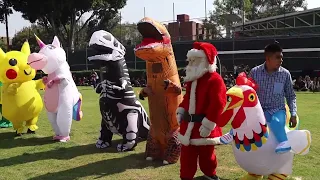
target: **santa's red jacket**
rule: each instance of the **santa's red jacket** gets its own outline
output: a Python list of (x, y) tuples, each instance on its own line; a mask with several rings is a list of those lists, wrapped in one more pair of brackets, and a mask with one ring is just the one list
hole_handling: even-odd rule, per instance
[[(186, 83), (186, 94), (185, 94), (182, 102), (179, 106), (177, 110), (177, 114), (182, 114), (187, 111), (191, 114), (202, 115), (206, 115), (201, 122), (190, 122), (182, 120), (180, 124), (180, 131), (178, 137), (182, 144), (186, 146), (189, 145), (210, 145), (218, 143), (214, 141), (214, 137), (222, 136), (222, 130), (219, 126), (219, 120), (226, 104), (226, 87), (222, 78), (217, 72), (210, 73), (208, 72), (198, 79), (194, 81)], [(201, 137), (199, 129), (201, 125), (213, 131), (211, 133), (208, 137)]]

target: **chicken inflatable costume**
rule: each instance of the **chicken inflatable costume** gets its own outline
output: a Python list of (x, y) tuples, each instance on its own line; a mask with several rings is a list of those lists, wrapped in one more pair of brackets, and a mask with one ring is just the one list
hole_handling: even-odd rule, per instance
[(212, 44), (201, 42), (195, 42), (193, 48), (187, 54), (187, 60), (189, 63), (186, 69), (186, 75), (185, 79), (186, 85), (186, 93), (181, 104), (179, 106), (177, 110), (177, 118), (180, 124), (180, 130), (178, 137), (182, 144), (180, 162), (181, 166), (180, 173), (180, 178), (184, 180), (192, 180), (197, 170), (197, 160), (199, 157), (199, 164), (202, 171), (207, 179), (214, 180), (219, 179), (216, 175), (217, 160), (216, 159), (214, 143), (214, 138), (222, 135), (222, 130), (219, 126), (220, 116), (226, 103), (226, 87), (222, 78), (216, 71), (216, 62), (217, 50)]
[(39, 115), (43, 109), (43, 105), (41, 97), (38, 90), (45, 88), (41, 80), (33, 80), (37, 72), (27, 64), (28, 55), (30, 54), (30, 47), (27, 41), (22, 45), (21, 51), (11, 51), (4, 53), (0, 48), (0, 80), (3, 84), (2, 89), (1, 99), (2, 103), (2, 117), (11, 121), (15, 130), (16, 130), (16, 135), (21, 136), (26, 127), (28, 128), (27, 133), (33, 134), (38, 128), (37, 123)]
[[(288, 139), (292, 147), (292, 151), (287, 153), (280, 154), (276, 154), (274, 150), (277, 145), (277, 142), (273, 133), (269, 128), (257, 95), (255, 90), (258, 88), (254, 82), (246, 77), (245, 73), (240, 73), (236, 80), (236, 85), (227, 91), (227, 104), (221, 118), (221, 126), (226, 125), (230, 120), (231, 122), (232, 128), (230, 132), (219, 139), (224, 143), (229, 143), (233, 142), (232, 145), (235, 158), (240, 167), (249, 173), (241, 179), (244, 180), (255, 180), (261, 179), (265, 176), (268, 176), (269, 180), (282, 180), (292, 173), (292, 167), (294, 154), (303, 155), (308, 154), (311, 142), (311, 135), (309, 131), (305, 130), (290, 130), (286, 128)], [(225, 137), (230, 137), (229, 139)]]
[(81, 109), (82, 101), (82, 97), (77, 88), (73, 80), (70, 70), (70, 68), (66, 60), (66, 53), (62, 48), (60, 43), (57, 37), (55, 36), (52, 44), (45, 45), (37, 36), (36, 38), (38, 43), (41, 49), (38, 53), (33, 53), (29, 56), (28, 60), (28, 64), (32, 67), (37, 70), (42, 70), (46, 74), (48, 74), (48, 76), (42, 79), (45, 85), (44, 101), (49, 121), (50, 121), (55, 133), (53, 139), (61, 142), (65, 142), (70, 140), (70, 132), (72, 123), (72, 119), (78, 121), (82, 120), (82, 113)]

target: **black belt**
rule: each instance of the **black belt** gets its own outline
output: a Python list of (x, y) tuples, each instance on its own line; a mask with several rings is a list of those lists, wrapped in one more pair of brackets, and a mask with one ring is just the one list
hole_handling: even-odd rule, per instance
[(205, 114), (190, 114), (187, 112), (186, 111), (183, 115), (183, 120), (189, 122), (202, 122), (203, 118), (205, 118)]

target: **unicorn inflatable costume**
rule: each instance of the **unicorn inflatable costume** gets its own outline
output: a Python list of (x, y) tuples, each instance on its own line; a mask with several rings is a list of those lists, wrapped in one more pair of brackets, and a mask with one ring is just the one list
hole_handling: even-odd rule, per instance
[(46, 86), (44, 96), (44, 101), (47, 112), (48, 118), (51, 123), (55, 133), (53, 139), (61, 142), (65, 142), (71, 139), (69, 135), (72, 123), (72, 119), (77, 121), (81, 120), (82, 116), (81, 106), (82, 104), (82, 96), (79, 92), (73, 80), (70, 70), (70, 68), (66, 60), (66, 54), (64, 50), (63, 50), (57, 37), (55, 36), (52, 43), (47, 45), (45, 44), (36, 36), (37, 41), (41, 49), (38, 53), (32, 53), (28, 58), (28, 64), (33, 68), (37, 70), (41, 70), (49, 76), (43, 78), (43, 81)]

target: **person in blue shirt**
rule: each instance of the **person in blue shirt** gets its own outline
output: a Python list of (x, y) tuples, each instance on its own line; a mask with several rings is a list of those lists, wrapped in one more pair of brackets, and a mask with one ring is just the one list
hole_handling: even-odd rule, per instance
[[(292, 149), (288, 141), (285, 129), (286, 123), (286, 119), (285, 98), (290, 110), (291, 116), (289, 124), (289, 128), (295, 128), (297, 124), (296, 113), (297, 115), (296, 96), (293, 88), (291, 75), (289, 71), (281, 66), (283, 61), (283, 56), (282, 49), (278, 43), (274, 43), (266, 46), (264, 53), (266, 59), (264, 63), (258, 66), (254, 67), (251, 71), (249, 76), (258, 84), (258, 88), (257, 93), (266, 118), (270, 128), (274, 134), (279, 144), (276, 146), (275, 152), (279, 154), (288, 152)], [(220, 137), (220, 141), (224, 144), (230, 143), (233, 139), (232, 134), (228, 133)]]
[(266, 45), (264, 53), (266, 59), (264, 63), (252, 69), (249, 76), (258, 84), (258, 88), (257, 93), (261, 104), (265, 114), (266, 119), (279, 144), (277, 146), (275, 150), (276, 153), (283, 153), (288, 152), (292, 149), (288, 141), (285, 130), (286, 119), (285, 100), (286, 99), (290, 110), (291, 116), (289, 125), (291, 128), (296, 126), (297, 122), (296, 117), (297, 111), (296, 100), (296, 96), (293, 88), (291, 75), (289, 71), (281, 66), (283, 61), (283, 55), (281, 46), (277, 43)]

